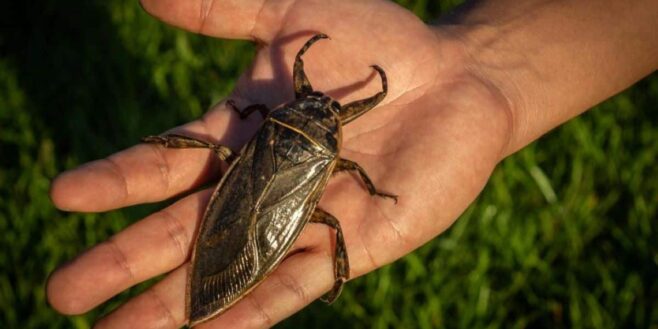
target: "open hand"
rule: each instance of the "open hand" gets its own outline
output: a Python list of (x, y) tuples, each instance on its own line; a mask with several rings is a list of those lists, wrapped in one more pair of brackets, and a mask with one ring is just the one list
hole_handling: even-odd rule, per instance
[[(507, 104), (497, 91), (474, 75), (459, 41), (426, 25), (405, 9), (386, 1), (278, 1), (248, 0), (228, 3), (221, 0), (143, 0), (146, 11), (168, 23), (213, 37), (250, 39), (258, 42), (258, 53), (251, 68), (241, 76), (234, 92), (228, 97), (240, 107), (260, 102), (272, 108), (294, 99), (291, 76), (295, 53), (312, 34), (324, 33), (332, 37), (313, 46), (304, 57), (306, 72), (314, 88), (344, 103), (369, 96), (380, 90), (380, 80), (369, 66), (380, 65), (388, 74), (389, 94), (379, 106), (343, 128), (342, 157), (358, 162), (369, 174), (378, 189), (399, 195), (399, 204), (369, 195), (359, 180), (348, 174), (337, 174), (331, 181), (319, 205), (337, 217), (343, 228), (353, 277), (361, 276), (403, 256), (447, 229), (481, 190), (494, 167), (506, 152), (510, 126)], [(168, 271), (164, 279), (98, 322), (98, 327), (114, 328), (141, 327), (175, 328), (185, 324), (185, 293), (188, 258), (194, 233), (205, 208), (211, 190), (201, 190), (136, 223), (57, 270), (48, 281), (48, 297), (53, 307), (65, 314), (83, 313), (131, 286)], [(221, 165), (209, 150), (177, 150), (142, 144), (62, 174), (53, 182), (52, 199), (58, 208), (73, 211), (103, 211), (141, 203), (160, 201), (194, 189), (218, 177)], [(333, 232), (324, 225), (308, 225), (288, 258), (258, 288), (221, 316), (201, 325), (212, 328), (257, 328), (271, 326), (307, 305), (330, 289), (333, 283)], [(177, 132), (217, 142), (237, 151), (256, 131), (261, 117), (254, 115), (242, 122), (223, 100), (200, 119), (173, 129)]]

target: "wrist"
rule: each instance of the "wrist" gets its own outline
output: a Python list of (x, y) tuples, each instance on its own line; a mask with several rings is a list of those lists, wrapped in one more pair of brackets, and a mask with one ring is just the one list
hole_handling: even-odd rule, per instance
[[(466, 71), (491, 90), (502, 103), (508, 123), (507, 142), (501, 153), (501, 160), (518, 149), (519, 137), (525, 133), (518, 130), (524, 129), (523, 114), (530, 105), (524, 97), (522, 86), (531, 83), (516, 71), (515, 67), (529, 65), (527, 59), (510, 51), (500, 51), (504, 49), (512, 49), (513, 45), (503, 38), (499, 38), (503, 32), (495, 25), (482, 22), (471, 24), (472, 23), (445, 26), (440, 29), (443, 34), (449, 34), (453, 40), (458, 40), (463, 54), (463, 65)], [(497, 43), (495, 47), (491, 47), (493, 39)]]
[[(517, 128), (515, 114), (521, 101), (518, 90), (513, 89), (514, 85), (505, 82), (506, 77), (492, 74), (482, 62), (482, 54), (474, 54), (473, 50), (476, 46), (480, 37), (493, 32), (491, 27), (483, 26), (476, 27), (472, 26), (446, 24), (433, 27), (440, 45), (441, 60), (445, 66), (450, 67), (448, 75), (444, 73), (436, 79), (443, 81), (457, 79), (468, 84), (472, 90), (464, 96), (469, 98), (471, 102), (477, 104), (490, 125), (495, 125), (501, 127), (490, 132), (495, 132), (497, 136), (489, 136), (490, 141), (505, 141), (495, 145), (499, 154), (499, 162), (510, 154), (510, 144)], [(489, 54), (494, 57), (497, 54)]]
[(658, 3), (651, 1), (632, 3), (609, 1), (587, 2), (552, 1), (547, 2), (527, 1), (521, 4), (509, 3), (503, 0), (478, 2), (465, 6), (443, 19), (438, 29), (461, 43), (467, 69), (482, 80), (494, 87), (506, 101), (510, 110), (511, 124), (510, 142), (505, 153), (510, 154), (530, 143), (553, 128), (622, 90), (656, 69), (658, 57), (658, 39), (654, 33), (658, 20)]

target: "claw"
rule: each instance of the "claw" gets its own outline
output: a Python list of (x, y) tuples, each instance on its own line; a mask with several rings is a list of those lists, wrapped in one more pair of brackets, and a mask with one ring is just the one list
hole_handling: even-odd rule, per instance
[(343, 278), (337, 278), (335, 281), (333, 286), (331, 290), (324, 296), (320, 297), (320, 300), (329, 304), (333, 303), (338, 297), (342, 291), (343, 286), (347, 279)]
[(147, 136), (142, 138), (141, 141), (144, 143), (160, 144), (165, 145), (167, 144), (167, 140), (164, 138), (163, 137), (154, 135), (155, 136)]
[(396, 195), (380, 192), (377, 192), (376, 195), (383, 198), (388, 198), (393, 199), (395, 204), (399, 203), (398, 202), (398, 196)]

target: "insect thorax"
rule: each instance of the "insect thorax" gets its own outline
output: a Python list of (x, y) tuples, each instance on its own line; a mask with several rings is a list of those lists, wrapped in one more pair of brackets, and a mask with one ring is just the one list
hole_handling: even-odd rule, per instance
[(341, 127), (340, 121), (335, 111), (339, 106), (329, 97), (314, 93), (294, 101), (276, 109), (270, 113), (269, 119), (284, 125), (304, 135), (311, 143), (316, 143), (332, 153), (338, 153), (338, 149), (340, 141)]

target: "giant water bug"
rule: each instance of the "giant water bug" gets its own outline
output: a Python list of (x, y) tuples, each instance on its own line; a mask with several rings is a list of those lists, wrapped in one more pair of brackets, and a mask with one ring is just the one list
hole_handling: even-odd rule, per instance
[(295, 100), (271, 111), (262, 104), (251, 105), (240, 111), (231, 101), (227, 102), (244, 118), (257, 111), (263, 115), (264, 121), (255, 135), (237, 155), (227, 147), (190, 137), (174, 134), (146, 137), (142, 141), (170, 148), (210, 148), (223, 160), (232, 162), (227, 171), (218, 184), (209, 202), (194, 242), (186, 295), (186, 310), (190, 327), (206, 321), (224, 312), (251, 291), (280, 264), (307, 223), (323, 223), (336, 230), (336, 244), (334, 269), (335, 284), (324, 300), (331, 302), (337, 298), (345, 281), (349, 278), (349, 263), (341, 226), (335, 217), (317, 206), (329, 179), (337, 171), (355, 171), (362, 178), (370, 194), (398, 200), (395, 195), (378, 191), (362, 167), (355, 162), (339, 157), (342, 136), (341, 127), (375, 107), (387, 94), (387, 79), (384, 70), (375, 65), (371, 66), (380, 74), (383, 90), (371, 97), (341, 106), (338, 102), (318, 91), (314, 91), (304, 71), (302, 56), (315, 41), (328, 38), (325, 34), (317, 34), (305, 43), (296, 56), (293, 72)]

